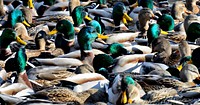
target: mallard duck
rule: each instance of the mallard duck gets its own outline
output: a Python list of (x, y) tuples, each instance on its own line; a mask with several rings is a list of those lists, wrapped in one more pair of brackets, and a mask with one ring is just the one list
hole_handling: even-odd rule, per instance
[(165, 31), (172, 31), (173, 30), (175, 25), (174, 20), (172, 16), (167, 14), (166, 14), (162, 15), (162, 16), (158, 18), (157, 23), (158, 24), (159, 24), (161, 29)]
[(119, 2), (115, 4), (113, 8), (112, 15), (114, 22), (115, 26), (119, 26), (121, 21), (126, 25), (127, 25), (127, 21), (132, 21), (132, 17), (131, 19), (127, 14), (127, 11), (125, 5), (121, 2)]
[[(24, 48), (20, 48), (18, 52), (16, 53), (15, 57), (8, 60), (5, 65), (5, 69), (7, 72), (12, 71), (17, 71), (18, 75), (18, 78), (22, 80), (20, 81), (29, 87), (32, 88), (31, 84), (28, 79), (28, 77), (26, 73), (25, 67), (26, 65), (27, 57), (25, 51), (25, 49)], [(12, 65), (14, 66), (9, 66)]]
[(3, 26), (12, 28), (17, 24), (15, 23), (21, 22), (27, 26), (30, 27), (30, 25), (26, 22), (24, 16), (23, 18), (23, 14), (21, 10), (17, 9), (13, 10), (8, 16), (8, 19), (5, 25)]
[(136, 87), (136, 83), (130, 76), (126, 76), (122, 77), (119, 75), (117, 75), (113, 81), (112, 85), (111, 86), (108, 90), (108, 99), (109, 103), (114, 104), (127, 104), (125, 103), (131, 104), (135, 102), (136, 101), (140, 100), (140, 92), (138, 88)]
[(8, 47), (9, 49), (9, 44), (13, 41), (17, 41), (19, 43), (23, 45), (26, 45), (26, 41), (25, 43), (19, 36), (16, 36), (16, 32), (12, 29), (10, 29), (6, 28), (5, 30), (4, 28), (2, 35), (0, 37), (0, 41), (1, 51), (0, 56), (1, 54), (0, 58), (1, 60), (5, 60), (8, 56), (9, 55), (10, 55), (9, 51)]
[(179, 19), (177, 20), (182, 22), (184, 19), (184, 18), (183, 14), (186, 13), (191, 13), (191, 11), (187, 11), (187, 8), (186, 8), (184, 3), (181, 1), (176, 1), (173, 5), (171, 10), (171, 14), (174, 19)]
[(149, 27), (149, 25), (150, 19), (154, 18), (154, 15), (151, 9), (147, 8), (143, 8), (142, 11), (141, 9), (138, 15), (139, 23), (139, 30), (140, 30), (142, 34), (144, 34), (143, 36), (145, 36), (145, 33), (146, 33)]
[(88, 16), (86, 11), (85, 11), (83, 6), (78, 6), (75, 8), (74, 9), (72, 12), (72, 17), (74, 22), (74, 26), (77, 27), (81, 25), (83, 23), (84, 19), (85, 19), (89, 21), (93, 20), (89, 17)]
[(187, 40), (193, 42), (195, 42), (196, 39), (199, 38), (200, 34), (200, 30), (199, 29), (200, 23), (198, 22), (194, 22), (192, 23), (191, 23), (186, 31), (187, 37), (186, 41)]
[(196, 4), (198, 0), (186, 0), (186, 8), (191, 11), (195, 14), (198, 14), (200, 11), (200, 10), (197, 4)]
[(199, 77), (199, 72), (196, 66), (192, 64), (185, 64), (181, 70), (180, 73), (180, 77), (183, 82), (193, 82), (194, 79), (198, 77)]
[[(95, 28), (87, 26), (85, 28), (84, 26), (78, 34), (77, 39), (77, 40), (80, 47), (81, 57), (81, 61), (77, 59), (69, 58), (62, 58), (46, 59), (36, 59), (40, 62), (44, 64), (56, 64), (56, 65), (60, 63), (61, 64), (63, 65), (68, 64), (66, 65), (73, 63), (76, 65), (81, 65), (83, 64), (82, 61), (87, 64), (92, 65), (92, 62), (94, 55), (91, 51), (92, 49), (91, 43), (94, 42), (94, 41), (97, 37), (98, 36)], [(51, 62), (54, 60), (59, 60), (56, 62)], [(66, 62), (62, 62), (63, 59)], [(73, 62), (71, 61), (70, 60), (70, 59), (74, 61)], [(61, 61), (61, 62), (59, 61), (60, 59)], [(75, 63), (76, 62), (78, 63)]]

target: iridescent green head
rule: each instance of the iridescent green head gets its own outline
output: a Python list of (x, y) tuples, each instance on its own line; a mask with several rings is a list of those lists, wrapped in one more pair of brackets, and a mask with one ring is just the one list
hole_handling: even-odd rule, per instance
[(98, 21), (94, 20), (91, 21), (86, 24), (89, 26), (91, 26), (95, 28), (97, 32), (101, 34), (102, 32), (101, 26)]
[(75, 35), (75, 33), (73, 25), (70, 21), (66, 20), (62, 20), (58, 22), (56, 26), (56, 30), (59, 32), (64, 34), (64, 38), (68, 40), (74, 39)]
[(200, 37), (200, 23), (196, 22), (192, 22), (194, 23), (191, 23), (186, 31), (187, 36), (187, 40), (193, 42), (198, 38)]
[(8, 19), (8, 23), (10, 26), (8, 27), (14, 27), (16, 23), (21, 22), (23, 22), (25, 19), (21, 10), (17, 9), (14, 10), (9, 14)]
[(7, 28), (5, 29), (4, 29), (1, 36), (0, 37), (0, 47), (3, 48), (7, 48), (8, 46), (11, 42), (16, 40), (16, 33), (13, 29), (9, 29)]
[(134, 80), (133, 80), (131, 76), (126, 76), (122, 79), (122, 83), (125, 84), (121, 86), (126, 86), (130, 84), (135, 85), (136, 85)]
[(84, 7), (82, 6), (77, 6), (72, 12), (72, 17), (74, 22), (74, 26), (77, 26), (75, 27), (80, 26), (80, 23), (81, 25), (84, 21), (84, 19), (91, 20), (92, 20), (92, 19), (88, 17), (87, 12), (86, 12)]
[(0, 37), (0, 48), (7, 48), (9, 44), (13, 41), (17, 41), (18, 43), (26, 45), (25, 44), (27, 43), (25, 42), (17, 36), (16, 32), (15, 31), (15, 30), (9, 28), (5, 28), (7, 29), (4, 29), (1, 36)]
[[(100, 72), (101, 70), (105, 70), (104, 71), (108, 69), (109, 67), (110, 66), (114, 64), (114, 60), (110, 55), (106, 54), (99, 54), (95, 56), (93, 60), (93, 66), (96, 72)], [(113, 71), (108, 71), (111, 72)]]
[(153, 9), (153, 0), (138, 0), (138, 6), (142, 6), (143, 8), (146, 7), (151, 9), (152, 11)]
[(92, 50), (92, 45), (91, 47), (92, 41), (93, 43), (96, 38), (97, 38), (98, 34), (96, 31), (96, 29), (92, 27), (88, 26), (87, 26), (83, 28), (82, 28), (78, 34), (77, 39), (78, 37), (78, 42), (81, 50)]
[(108, 49), (110, 54), (114, 57), (116, 57), (120, 56), (124, 54), (127, 54), (128, 52), (124, 47), (122, 44), (118, 43), (111, 43), (113, 44), (109, 45)]
[(132, 21), (132, 17), (131, 19), (127, 14), (127, 10), (125, 6), (122, 2), (119, 2), (115, 3), (115, 4), (113, 8), (112, 15), (114, 22), (115, 26), (119, 26), (122, 19), (123, 24), (124, 23), (125, 24), (127, 24), (127, 21)]
[(160, 29), (158, 24), (151, 24), (149, 27), (149, 28), (147, 32), (148, 44), (151, 45), (149, 44), (153, 42), (152, 41), (158, 38), (160, 34)]
[(160, 17), (159, 18), (157, 21), (157, 22), (160, 26), (161, 29), (165, 31), (170, 31), (174, 29), (174, 20), (172, 16), (167, 14), (165, 14)]

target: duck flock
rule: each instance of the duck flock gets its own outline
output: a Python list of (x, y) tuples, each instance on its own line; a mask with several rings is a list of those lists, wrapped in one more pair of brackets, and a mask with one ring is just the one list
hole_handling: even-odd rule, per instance
[(199, 72), (200, 68), (200, 0), (0, 0), (0, 105), (78, 105), (82, 104), (91, 105), (113, 105), (136, 104), (171, 104), (175, 105), (192, 104), (200, 104), (200, 76)]

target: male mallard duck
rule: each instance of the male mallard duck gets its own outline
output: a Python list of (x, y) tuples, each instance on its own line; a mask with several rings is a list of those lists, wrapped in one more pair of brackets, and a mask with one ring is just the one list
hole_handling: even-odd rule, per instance
[(200, 37), (200, 23), (198, 22), (195, 22), (191, 23), (186, 31), (187, 37), (188, 42), (189, 41), (193, 42), (197, 41), (195, 40)]
[(22, 11), (18, 9), (13, 10), (8, 16), (8, 19), (6, 25), (5, 23), (6, 27), (14, 28), (13, 27), (17, 24), (15, 23), (21, 22), (27, 26), (30, 27), (30, 25), (26, 22), (24, 17)]
[(55, 33), (59, 32), (56, 37), (55, 42), (55, 44), (56, 48), (60, 48), (64, 50), (63, 51), (66, 53), (69, 53), (70, 52), (70, 48), (73, 44), (74, 46), (75, 36), (75, 31), (73, 25), (70, 21), (66, 20), (60, 20), (57, 24), (56, 26), (56, 30), (54, 30), (49, 33), (50, 35)]
[(195, 14), (196, 14), (200, 13), (200, 10), (198, 5), (196, 4), (198, 0), (186, 0), (186, 8), (191, 11)]
[(21, 38), (20, 40), (19, 36), (16, 36), (16, 32), (14, 30), (10, 29), (4, 29), (2, 35), (0, 37), (0, 41), (1, 51), (0, 56), (1, 54), (0, 58), (1, 60), (5, 60), (8, 56), (9, 55), (10, 55), (9, 51), (8, 47), (9, 49), (9, 45), (12, 41), (16, 41), (21, 44), (26, 45), (26, 41), (25, 43)]
[(87, 13), (84, 8), (83, 6), (78, 6), (75, 8), (74, 9), (72, 12), (72, 17), (74, 22), (74, 26), (77, 27), (81, 25), (83, 23), (84, 19), (88, 20), (89, 21), (93, 20), (89, 17), (88, 17)]
[(158, 24), (159, 24), (161, 29), (165, 31), (172, 31), (174, 28), (174, 24), (175, 26), (174, 20), (172, 16), (167, 14), (166, 14), (162, 15), (162, 16), (158, 18), (157, 23)]
[[(81, 61), (77, 59), (69, 58), (62, 58), (46, 59), (36, 59), (40, 62), (44, 64), (53, 64), (58, 65), (56, 64), (60, 65), (58, 64), (64, 65), (68, 65), (74, 63), (77, 67), (77, 65), (81, 65), (83, 64), (82, 61), (87, 64), (92, 65), (92, 61), (94, 57), (94, 55), (92, 51), (92, 48), (91, 43), (96, 39), (98, 35), (95, 28), (87, 26), (85, 27), (83, 27), (79, 33), (78, 32), (77, 39), (78, 43), (80, 47), (81, 59)], [(53, 62), (56, 60), (58, 62)], [(64, 60), (66, 62), (61, 62)], [(69, 60), (71, 59), (72, 61)], [(76, 62), (78, 63), (75, 63)]]
[(123, 105), (129, 103), (127, 104), (131, 104), (141, 102), (143, 103), (140, 98), (142, 96), (139, 94), (143, 93), (140, 91), (140, 87), (136, 81), (134, 81), (132, 77), (127, 75), (122, 76), (118, 74), (115, 78), (111, 84), (110, 88), (108, 90), (108, 100), (110, 104), (116, 104)]
[[(132, 21), (132, 17), (131, 19), (127, 14), (127, 10), (125, 6), (122, 2), (117, 2), (114, 6), (113, 8), (112, 15), (114, 22), (114, 23), (116, 27), (119, 26), (121, 21), (126, 25), (128, 24), (127, 21)], [(119, 28), (116, 29), (119, 30)]]
[[(15, 58), (12, 58), (7, 61), (5, 65), (5, 69), (7, 72), (12, 71), (17, 71), (18, 75), (18, 79), (21, 79), (21, 82), (25, 84), (29, 87), (32, 88), (32, 86), (28, 79), (28, 77), (26, 73), (25, 67), (26, 65), (27, 57), (25, 51), (25, 49), (24, 48), (20, 48), (18, 52), (16, 53)], [(14, 66), (9, 66), (12, 65)]]

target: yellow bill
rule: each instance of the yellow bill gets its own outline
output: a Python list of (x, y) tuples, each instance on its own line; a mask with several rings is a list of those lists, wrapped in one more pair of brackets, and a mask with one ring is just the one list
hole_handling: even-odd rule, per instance
[(137, 0), (136, 3), (132, 4), (130, 7), (134, 8), (138, 6), (139, 5)]
[(127, 13), (124, 13), (123, 18), (124, 18), (129, 21), (133, 21), (133, 20), (130, 16), (129, 17)]
[(88, 16), (86, 15), (84, 18), (90, 21), (93, 20)]
[(53, 30), (48, 33), (48, 35), (53, 35), (57, 33), (58, 32), (55, 27)]
[(127, 25), (127, 20), (124, 18), (122, 18), (122, 22), (126, 25)]
[(32, 0), (28, 0), (28, 5), (30, 9), (33, 9), (34, 8), (33, 1)]
[(128, 99), (128, 104), (132, 104), (134, 102), (130, 99)]
[(121, 103), (126, 104), (127, 102), (127, 97), (126, 92), (125, 90), (122, 94)]
[(180, 65), (176, 68), (180, 71), (181, 71), (183, 67), (182, 64)]
[(28, 44), (24, 41), (18, 36), (17, 35), (16, 40), (17, 42), (23, 45), (27, 45)]
[(98, 33), (98, 38), (104, 39), (108, 39), (109, 37)]
[(168, 35), (168, 32), (161, 30), (161, 34), (166, 35)]
[(22, 23), (27, 26), (30, 27), (30, 25), (24, 20)]

